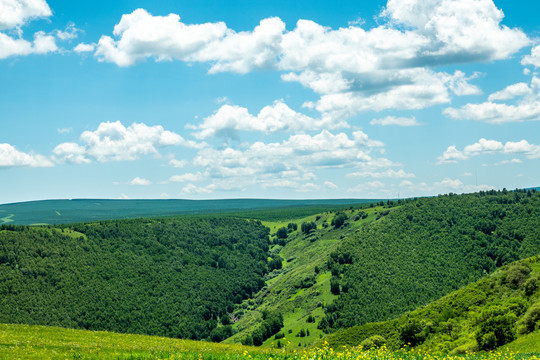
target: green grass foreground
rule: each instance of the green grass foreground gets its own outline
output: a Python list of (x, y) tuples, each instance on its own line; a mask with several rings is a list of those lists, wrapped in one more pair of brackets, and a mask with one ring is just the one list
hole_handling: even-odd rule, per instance
[(439, 355), (411, 350), (389, 351), (385, 347), (367, 351), (360, 348), (344, 348), (334, 349), (325, 344), (322, 348), (302, 349), (297, 351), (247, 347), (239, 345), (228, 345), (141, 335), (121, 334), (98, 331), (90, 331), (38, 326), (0, 324), (0, 359), (212, 359), (216, 360), (227, 359), (269, 359), (276, 360), (295, 359), (300, 360), (347, 359), (360, 359), (373, 360), (377, 359), (398, 360), (481, 360), (540, 359), (539, 355), (527, 354), (517, 354), (511, 351), (457, 355), (453, 356)]

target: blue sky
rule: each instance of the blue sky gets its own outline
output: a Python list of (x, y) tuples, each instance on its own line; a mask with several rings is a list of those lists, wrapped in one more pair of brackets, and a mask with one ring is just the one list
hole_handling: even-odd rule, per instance
[(57, 198), (388, 198), (470, 192), (481, 190), (540, 186), (540, 22), (536, 19), (540, 9), (538, 1), (440, 0), (338, 1), (112, 1), (0, 0), (0, 203)]

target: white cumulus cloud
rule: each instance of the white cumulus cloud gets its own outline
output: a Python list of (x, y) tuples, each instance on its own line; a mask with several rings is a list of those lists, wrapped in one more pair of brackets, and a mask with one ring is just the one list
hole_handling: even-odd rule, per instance
[(93, 52), (95, 49), (95, 44), (79, 43), (73, 50), (78, 53), (82, 53)]
[(198, 182), (204, 179), (205, 178), (201, 172), (197, 172), (199, 173), (186, 173), (179, 175), (174, 175), (169, 178), (169, 181), (174, 182)]
[(521, 64), (525, 66), (527, 65), (531, 65), (537, 68), (540, 68), (540, 45), (536, 45), (536, 46), (532, 48), (531, 53), (530, 55), (526, 55), (522, 60)]
[(98, 162), (135, 160), (145, 155), (159, 155), (158, 149), (170, 146), (199, 147), (195, 142), (186, 140), (181, 136), (173, 132), (166, 130), (161, 125), (149, 126), (143, 123), (134, 123), (126, 127), (119, 121), (115, 122), (102, 122), (95, 131), (86, 131), (81, 134), (80, 139), (80, 144), (74, 143), (63, 143), (58, 145), (53, 151), (56, 159), (60, 162), (79, 163), (89, 162), (90, 158), (97, 160)]
[(53, 159), (58, 163), (63, 163), (78, 164), (89, 163), (92, 161), (86, 157), (86, 148), (76, 143), (63, 143), (56, 146), (53, 151)]
[[(129, 66), (150, 57), (157, 61), (170, 60), (208, 63), (210, 73), (227, 72), (244, 73), (260, 69), (272, 69), (283, 72), (282, 80), (298, 82), (323, 96), (316, 104), (308, 104), (336, 121), (349, 117), (360, 111), (389, 109), (420, 109), (450, 102), (450, 93), (460, 96), (481, 94), (480, 88), (468, 82), (478, 75), (468, 76), (460, 71), (450, 74), (431, 70), (437, 66), (505, 59), (531, 43), (528, 37), (519, 28), (510, 28), (502, 24), (504, 13), (490, 0), (388, 0), (379, 25), (365, 30), (362, 23), (354, 22), (347, 27), (333, 29), (309, 20), (298, 20), (294, 29), (288, 31), (283, 21), (275, 17), (263, 19), (252, 31), (235, 32), (222, 22), (197, 24), (184, 24), (178, 15), (156, 16), (141, 8), (123, 16), (114, 28), (113, 37), (104, 35), (99, 40), (95, 53), (99, 60), (112, 62), (120, 66)], [(527, 56), (523, 61), (533, 63)]]
[[(501, 154), (510, 155), (521, 154), (530, 159), (540, 158), (540, 145), (531, 144), (525, 139), (515, 142), (509, 141), (505, 143), (498, 141), (481, 138), (479, 141), (473, 144), (465, 146), (463, 150), (459, 150), (453, 145), (448, 147), (448, 148), (438, 159), (438, 164), (455, 163), (461, 160), (465, 160), (475, 156), (490, 154)], [(520, 159), (513, 159), (509, 162), (517, 163)]]
[[(499, 91), (492, 94), (488, 97), (488, 101), (481, 103), (470, 103), (458, 108), (447, 108), (442, 112), (451, 118), (484, 122), (494, 124), (500, 124), (512, 122), (540, 121), (540, 79), (533, 75), (530, 85), (522, 82), (511, 85)], [(503, 103), (497, 101), (507, 101), (514, 100), (510, 103)]]
[(51, 167), (55, 165), (48, 159), (44, 156), (38, 154), (26, 153), (22, 152), (18, 150), (13, 146), (7, 143), (0, 143), (0, 168), (19, 167)]
[[(31, 20), (38, 18), (48, 17), (52, 15), (51, 10), (46, 2), (42, 0), (0, 0), (0, 60), (14, 56), (22, 56), (32, 54), (43, 54), (58, 51), (58, 47), (56, 44), (56, 37), (61, 39), (67, 32), (55, 31), (56, 36), (40, 31), (35, 32), (33, 41), (28, 41), (22, 37), (23, 33), (21, 27)], [(13, 30), (12, 32), (17, 33), (16, 37), (2, 32), (4, 30)]]
[(32, 19), (51, 16), (52, 14), (51, 10), (46, 1), (42, 0), (0, 0), (0, 30), (10, 29), (24, 25), (27, 21)]
[(152, 184), (153, 183), (149, 180), (144, 178), (136, 177), (129, 182), (130, 185), (143, 186), (148, 186)]
[(200, 139), (217, 136), (229, 138), (237, 138), (237, 131), (256, 131), (268, 133), (283, 131), (316, 130), (324, 128), (332, 128), (346, 125), (347, 124), (330, 122), (329, 119), (318, 120), (297, 112), (288, 107), (283, 101), (278, 100), (271, 105), (266, 106), (255, 116), (250, 114), (248, 109), (239, 106), (226, 104), (221, 107), (212, 115), (206, 118), (200, 125), (191, 127), (200, 130), (193, 135)]

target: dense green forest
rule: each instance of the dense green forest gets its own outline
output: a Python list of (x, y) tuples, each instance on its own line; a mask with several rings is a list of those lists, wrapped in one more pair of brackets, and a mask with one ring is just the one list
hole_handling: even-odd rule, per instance
[[(370, 323), (339, 331), (324, 338), (332, 346), (337, 348), (343, 345), (362, 345), (369, 348), (384, 343), (393, 348), (400, 348), (406, 343), (424, 350), (446, 353), (462, 353), (483, 350), (492, 350), (511, 342), (517, 338), (524, 339), (530, 344), (534, 343), (527, 337), (539, 338), (540, 332), (540, 256), (536, 256), (503, 267), (480, 280), (448, 295), (426, 306), (395, 319), (384, 322)], [(536, 351), (540, 348), (537, 341)], [(530, 351), (533, 347), (526, 347)]]
[(502, 265), (540, 253), (540, 193), (536, 191), (510, 191), (503, 190), (464, 195), (449, 195), (404, 202), (399, 207), (381, 212), (381, 219), (361, 227), (356, 234), (346, 237), (336, 251), (332, 253), (327, 265), (332, 274), (332, 291), (340, 296), (325, 308), (325, 315), (318, 327), (328, 332), (370, 322), (390, 319), (433, 301), (490, 273)]
[(126, 333), (137, 333), (196, 339), (208, 338), (216, 327), (218, 319), (232, 310), (235, 304), (250, 296), (264, 285), (263, 277), (267, 270), (268, 246), (268, 230), (258, 221), (211, 218), (166, 218), (110, 221), (95, 223), (65, 225), (59, 228), (2, 225), (0, 229), (0, 322), (51, 325), (74, 328), (107, 330)]

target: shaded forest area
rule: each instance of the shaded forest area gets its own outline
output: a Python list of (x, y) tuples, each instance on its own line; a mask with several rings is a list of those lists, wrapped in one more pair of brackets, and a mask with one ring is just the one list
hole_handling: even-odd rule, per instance
[(217, 326), (218, 319), (232, 310), (235, 304), (250, 296), (264, 285), (263, 277), (267, 270), (268, 246), (268, 230), (258, 221), (211, 218), (168, 218), (152, 220), (148, 219), (107, 221), (96, 223), (65, 225), (60, 228), (4, 225), (0, 228), (0, 322), (49, 325), (73, 328), (159, 335), (195, 339), (206, 339)]

